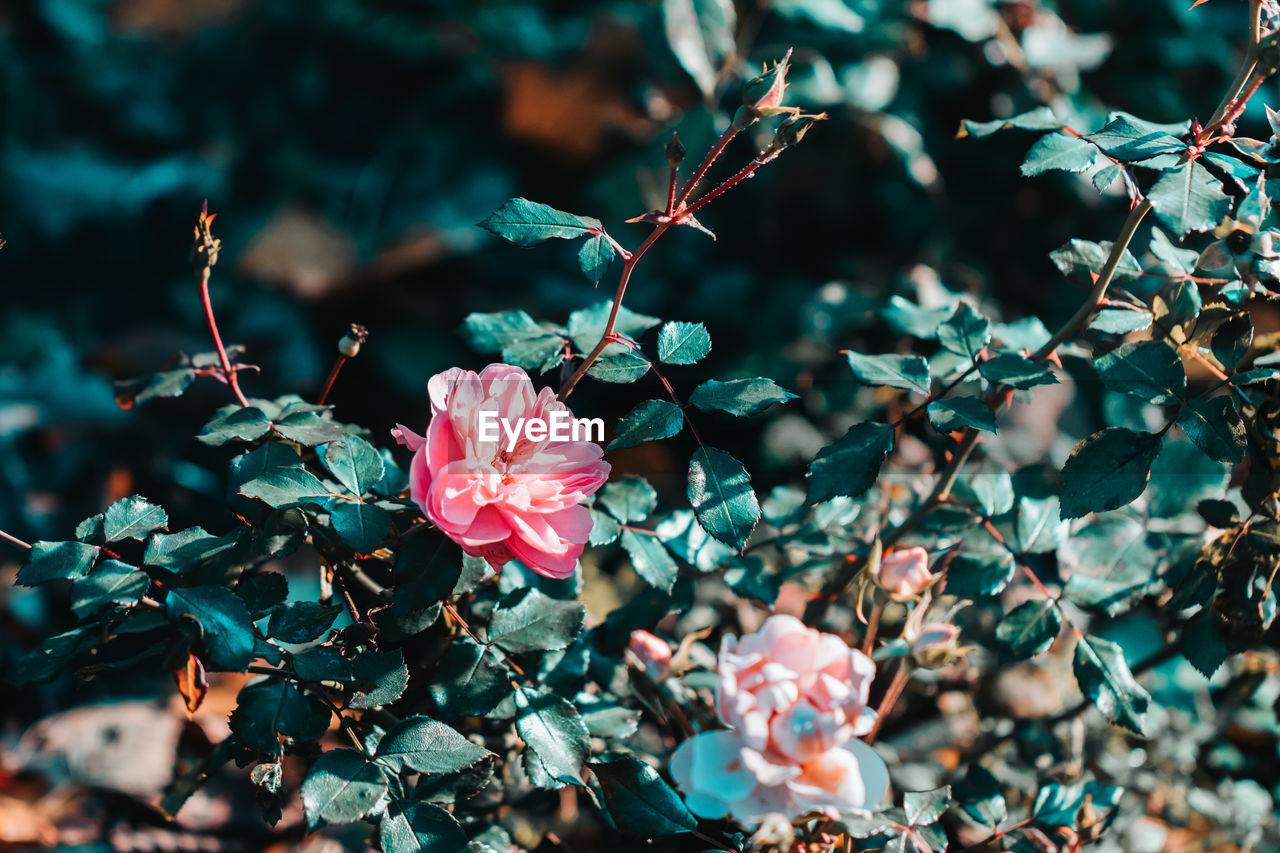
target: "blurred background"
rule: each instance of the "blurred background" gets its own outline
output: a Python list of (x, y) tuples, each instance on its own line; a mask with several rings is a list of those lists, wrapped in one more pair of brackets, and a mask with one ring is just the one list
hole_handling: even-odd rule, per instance
[[(220, 533), (231, 523), (223, 496), (226, 455), (191, 438), (229, 396), (226, 387), (205, 379), (184, 397), (121, 410), (112, 383), (164, 369), (177, 354), (208, 351), (207, 332), (187, 257), (195, 218), (207, 198), (224, 248), (211, 287), (224, 338), (262, 370), (242, 380), (250, 396), (317, 395), (350, 322), (368, 326), (371, 341), (345, 369), (331, 397), (341, 419), (366, 424), (382, 447), (394, 422), (425, 423), (427, 378), (453, 365), (477, 369), (492, 358), (469, 350), (457, 329), (468, 312), (525, 309), (535, 318), (563, 324), (569, 312), (612, 296), (617, 266), (595, 290), (576, 268), (573, 244), (515, 249), (474, 226), (511, 195), (601, 219), (621, 243), (634, 248), (648, 228), (623, 221), (665, 202), (664, 144), (677, 129), (695, 164), (737, 105), (742, 82), (794, 47), (790, 103), (830, 115), (797, 147), (698, 216), (718, 240), (685, 228), (664, 239), (637, 270), (626, 305), (661, 318), (706, 322), (715, 344), (709, 360), (672, 378), (682, 394), (707, 377), (770, 376), (803, 399), (723, 434), (720, 444), (748, 463), (759, 492), (795, 479), (848, 413), (853, 381), (838, 362), (841, 347), (884, 353), (907, 343), (877, 312), (895, 294), (927, 305), (946, 290), (970, 293), (1007, 319), (1035, 315), (1052, 328), (1080, 303), (1047, 254), (1070, 239), (1112, 240), (1127, 209), (1122, 196), (1100, 194), (1081, 176), (1019, 177), (1028, 137), (1016, 132), (983, 139), (956, 138), (962, 117), (990, 121), (1045, 104), (1078, 127), (1098, 127), (1112, 108), (1162, 122), (1208, 117), (1236, 69), (1245, 29), (1244, 2), (1219, 0), (1190, 11), (1190, 0), (659, 0), (434, 2), (417, 0), (10, 0), (0, 6), (0, 331), (0, 528), (25, 539), (67, 539), (75, 523), (135, 491), (168, 508), (171, 530), (197, 523)], [(10, 648), (25, 648), (71, 619), (62, 606), (11, 585), (19, 554), (0, 546), (0, 624)], [(689, 448), (675, 441), (618, 455), (614, 470), (644, 473), (678, 500)], [(616, 417), (659, 388), (588, 384), (574, 395), (578, 415)], [(69, 699), (64, 688), (4, 717), (8, 734)], [(736, 139), (712, 175), (723, 178), (748, 160), (761, 140)], [(1266, 137), (1261, 95), (1241, 129)], [(153, 765), (168, 780), (173, 743)]]

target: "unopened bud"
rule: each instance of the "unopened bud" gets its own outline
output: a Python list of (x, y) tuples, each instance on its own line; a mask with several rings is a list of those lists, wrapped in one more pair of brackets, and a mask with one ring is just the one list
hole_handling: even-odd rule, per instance
[(826, 119), (826, 113), (815, 115), (797, 115), (787, 118), (780, 124), (775, 132), (773, 147), (777, 149), (785, 148), (798, 144), (815, 122)]
[(367, 339), (368, 333), (365, 327), (357, 324), (352, 324), (348, 333), (341, 338), (338, 345), (338, 349), (341, 355), (348, 358), (353, 358), (358, 354), (360, 347)]
[(680, 141), (677, 133), (673, 133), (673, 138), (664, 147), (664, 153), (669, 166), (674, 170), (684, 158), (687, 152), (686, 148)]
[(198, 275), (216, 264), (222, 242), (211, 234), (211, 225), (218, 214), (208, 214), (208, 205), (206, 200), (194, 230), (194, 239), (190, 259)]
[(761, 118), (789, 112), (794, 113), (796, 109), (783, 106), (782, 102), (786, 86), (786, 77), (792, 52), (789, 48), (784, 57), (745, 86), (743, 92), (743, 105), (735, 115), (733, 125), (739, 130), (744, 129)]
[(928, 553), (923, 547), (916, 547), (892, 551), (882, 556), (875, 579), (878, 586), (897, 600), (907, 600), (915, 597), (925, 590), (937, 577), (929, 572)]
[(646, 630), (636, 629), (630, 635), (628, 650), (644, 672), (656, 681), (661, 681), (667, 674), (672, 657), (672, 651), (667, 642)]
[(930, 623), (923, 626), (918, 633), (911, 641), (911, 653), (916, 665), (926, 669), (938, 669), (965, 654), (967, 650), (958, 645), (960, 630), (956, 625), (949, 623)]

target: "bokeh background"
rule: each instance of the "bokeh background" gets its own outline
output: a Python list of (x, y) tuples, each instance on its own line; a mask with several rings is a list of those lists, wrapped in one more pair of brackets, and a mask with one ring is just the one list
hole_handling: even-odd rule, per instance
[[(171, 527), (226, 528), (225, 457), (191, 439), (228, 391), (209, 379), (182, 398), (121, 410), (112, 383), (165, 368), (176, 352), (206, 352), (208, 337), (187, 258), (194, 219), (207, 198), (225, 247), (212, 280), (224, 339), (242, 345), (262, 373), (243, 379), (251, 396), (317, 395), (349, 322), (364, 323), (372, 337), (331, 394), (341, 416), (384, 435), (392, 423), (425, 421), (427, 378), (446, 367), (485, 364), (456, 331), (467, 313), (519, 308), (550, 322), (611, 295), (617, 267), (596, 290), (577, 271), (571, 244), (517, 250), (474, 226), (511, 195), (599, 218), (628, 247), (647, 232), (623, 221), (665, 201), (664, 143), (676, 129), (697, 160), (736, 104), (742, 80), (794, 47), (791, 102), (830, 116), (798, 146), (699, 217), (718, 239), (684, 229), (664, 239), (636, 271), (627, 306), (659, 317), (706, 322), (715, 344), (708, 362), (676, 382), (685, 392), (706, 376), (762, 375), (806, 393), (806, 418), (781, 410), (724, 433), (718, 443), (748, 463), (759, 491), (795, 479), (825, 439), (814, 423), (838, 419), (852, 387), (837, 350), (888, 351), (907, 345), (873, 310), (896, 294), (927, 304), (945, 289), (973, 294), (1007, 319), (1035, 314), (1051, 327), (1075, 309), (1080, 295), (1047, 257), (1069, 239), (1111, 240), (1127, 210), (1123, 197), (1099, 194), (1080, 176), (1019, 177), (1027, 137), (956, 138), (961, 118), (989, 120), (1046, 104), (1079, 126), (1099, 126), (1110, 108), (1158, 122), (1208, 117), (1235, 70), (1243, 37), (1244, 2), (1219, 0), (1190, 11), (1190, 0), (679, 0), (576, 2), (370, 0), (10, 0), (0, 6), (0, 312), (0, 527), (27, 540), (65, 538), (74, 524), (122, 496), (141, 492), (169, 509)], [(10, 587), (19, 554), (0, 550), (0, 623), (7, 648), (24, 648), (71, 617), (40, 594)], [(675, 442), (618, 456), (617, 470), (644, 473), (677, 497), (688, 448)], [(636, 400), (636, 389), (592, 385), (574, 395), (579, 415), (620, 417)], [(95, 687), (42, 691), (3, 716), (10, 736), (42, 714)], [(715, 174), (722, 177), (753, 156), (752, 140), (735, 140)], [(1271, 83), (1245, 118), (1246, 130), (1266, 126), (1261, 101), (1276, 101)]]

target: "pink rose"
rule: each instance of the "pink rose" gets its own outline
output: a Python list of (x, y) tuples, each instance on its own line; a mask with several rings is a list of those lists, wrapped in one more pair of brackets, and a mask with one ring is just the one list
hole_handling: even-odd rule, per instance
[(629, 650), (641, 665), (645, 672), (652, 678), (659, 680), (665, 676), (672, 654), (671, 648), (666, 641), (645, 630), (634, 630), (630, 635)]
[(773, 615), (756, 633), (739, 638), (724, 637), (719, 654), (719, 681), (716, 697), (718, 715), (727, 724), (740, 732), (744, 744), (780, 762), (802, 762), (870, 731), (876, 716), (866, 704), (876, 665), (864, 654), (849, 647), (840, 637), (808, 628), (792, 615)]
[(836, 818), (841, 813), (866, 813), (879, 809), (888, 791), (887, 766), (873, 749), (857, 739), (823, 752), (800, 764), (774, 764), (743, 743), (740, 733), (730, 729), (700, 733), (684, 741), (671, 757), (670, 770), (691, 811), (701, 818), (718, 819), (730, 815), (746, 823), (755, 823), (774, 812), (793, 818), (815, 810)]
[[(532, 440), (522, 431), (512, 440), (500, 422), (517, 430), (522, 418), (552, 425), (554, 412), (570, 413), (549, 387), (537, 393), (526, 373), (518, 367), (494, 363), (479, 373), (453, 368), (431, 378), (428, 387), (432, 415), (424, 438), (399, 425), (392, 433), (414, 453), (409, 476), (411, 497), (433, 523), (471, 555), (484, 557), (495, 569), (515, 558), (542, 575), (556, 579), (572, 576), (593, 524), (583, 501), (605, 484), (610, 468), (599, 445), (585, 440)], [(488, 437), (482, 429), (481, 412), (492, 413), (484, 416)]]
[(882, 556), (876, 580), (878, 585), (892, 596), (904, 599), (911, 598), (919, 594), (935, 580), (935, 575), (930, 573), (928, 565), (928, 552), (922, 547), (911, 548), (892, 551)]
[(918, 665), (925, 668), (936, 669), (963, 655), (966, 650), (958, 646), (960, 628), (950, 623), (929, 623), (910, 633), (909, 639), (913, 658)]

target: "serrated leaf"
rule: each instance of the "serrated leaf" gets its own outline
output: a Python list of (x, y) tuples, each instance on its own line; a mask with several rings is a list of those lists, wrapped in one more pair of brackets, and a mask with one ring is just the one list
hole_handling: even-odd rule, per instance
[(130, 606), (136, 604), (149, 589), (152, 580), (146, 573), (116, 560), (105, 560), (95, 565), (88, 575), (74, 582), (71, 588), (71, 608), (80, 619), (92, 615), (107, 606)]
[(1121, 335), (1150, 328), (1153, 321), (1152, 313), (1144, 310), (1114, 309), (1104, 309), (1095, 313), (1088, 323), (1087, 328), (1091, 331)]
[(604, 356), (596, 360), (588, 370), (588, 374), (600, 381), (617, 384), (625, 384), (637, 381), (649, 371), (650, 363), (639, 353), (627, 351), (609, 356)]
[(1077, 443), (1063, 468), (1061, 482), (1061, 514), (1064, 519), (1079, 518), (1089, 513), (1114, 510), (1133, 501), (1145, 490), (1150, 474), (1150, 468), (1160, 448), (1160, 437), (1146, 432), (1137, 432), (1124, 428), (1106, 428)]
[(1225, 643), (1215, 623), (1216, 616), (1211, 610), (1205, 609), (1184, 623), (1180, 635), (1180, 649), (1184, 657), (1206, 678), (1211, 678), (1225, 661), (1229, 653)]
[(638, 575), (652, 586), (666, 592), (670, 591), (678, 575), (678, 568), (673, 558), (659, 539), (647, 532), (627, 529), (621, 533), (621, 543), (631, 559), (632, 565)]
[(668, 322), (661, 329), (658, 340), (658, 354), (661, 361), (668, 364), (685, 365), (693, 364), (705, 357), (711, 351), (711, 339), (703, 323), (675, 322)]
[(384, 475), (384, 465), (382, 457), (374, 447), (361, 438), (349, 435), (320, 447), (320, 455), (325, 467), (337, 481), (357, 496), (366, 494)]
[[(1157, 125), (1118, 111), (1112, 114), (1108, 122), (1101, 130), (1088, 134), (1086, 138), (1107, 154), (1123, 162), (1137, 162), (1163, 154), (1180, 153), (1188, 146), (1169, 131), (1175, 129), (1168, 125)], [(1180, 132), (1186, 132), (1184, 127)]]
[(300, 465), (270, 469), (240, 486), (238, 492), (243, 496), (257, 499), (276, 509), (284, 508), (310, 502), (329, 494), (328, 488), (316, 477)]
[(873, 422), (865, 422), (853, 426), (839, 439), (819, 452), (807, 470), (807, 502), (811, 504), (823, 502), (841, 496), (857, 498), (866, 492), (875, 482), (886, 456), (893, 448), (894, 430), (891, 426)]
[(1224, 191), (1220, 181), (1198, 162), (1193, 161), (1163, 173), (1146, 195), (1157, 215), (1179, 239), (1191, 232), (1211, 230), (1230, 212), (1231, 198)]
[(955, 788), (955, 799), (962, 812), (972, 820), (986, 827), (995, 828), (1007, 817), (1007, 805), (999, 782), (992, 773), (978, 764), (971, 764), (962, 783)]
[(250, 442), (262, 437), (270, 430), (271, 424), (266, 414), (256, 407), (228, 407), (208, 423), (196, 439), (209, 446), (220, 446), (233, 441)]
[(379, 742), (376, 758), (398, 772), (402, 772), (407, 768), (423, 773), (442, 774), (457, 773), (491, 754), (488, 750), (472, 742), (451, 727), (425, 716), (417, 715), (400, 720)]
[(199, 586), (170, 589), (166, 602), (166, 613), (171, 620), (190, 618), (200, 625), (207, 660), (213, 668), (235, 672), (244, 671), (254, 656), (255, 646), (252, 622), (244, 602), (228, 589), (220, 586)]
[(489, 627), (488, 641), (512, 653), (521, 653), (559, 649), (567, 647), (581, 631), (585, 609), (578, 603), (553, 599), (536, 589), (516, 590), (503, 598), (495, 608)]
[(903, 805), (908, 826), (919, 827), (935, 823), (948, 808), (951, 798), (951, 786), (944, 786), (936, 789), (925, 791), (906, 791), (903, 796)]
[(432, 697), (445, 715), (451, 719), (466, 715), (489, 714), (512, 690), (509, 671), (495, 653), (464, 636), (454, 643), (444, 654), (430, 686)]
[(1059, 132), (1046, 135), (1036, 142), (1028, 152), (1021, 167), (1021, 171), (1024, 176), (1034, 176), (1053, 170), (1061, 170), (1069, 172), (1079, 172), (1091, 167), (1099, 156), (1098, 149), (1092, 144), (1076, 135)]
[(1045, 106), (1041, 106), (1011, 117), (982, 122), (967, 119), (963, 119), (958, 137), (971, 136), (975, 138), (982, 138), (1007, 129), (1016, 129), (1036, 131), (1057, 130), (1065, 123), (1056, 118), (1051, 108)]
[(606, 763), (593, 763), (590, 767), (600, 783), (606, 807), (618, 828), (644, 838), (653, 838), (694, 830), (697, 826), (697, 819), (688, 809), (681, 798), (650, 765), (631, 756), (625, 756)]
[(335, 500), (328, 505), (331, 526), (344, 543), (360, 554), (369, 554), (376, 550), (389, 536), (392, 528), (392, 517), (388, 511), (374, 504), (355, 501)]
[(318, 412), (304, 410), (290, 413), (272, 425), (274, 432), (292, 442), (309, 447), (337, 441), (347, 437), (346, 431), (340, 424), (321, 416)]
[(1003, 590), (1012, 577), (1015, 567), (1011, 556), (1004, 552), (988, 553), (970, 553), (962, 554), (951, 561), (947, 570), (946, 593), (962, 597), (983, 597), (997, 595)]
[(784, 389), (768, 378), (754, 378), (725, 381), (709, 380), (699, 385), (690, 395), (689, 402), (704, 411), (722, 411), (738, 417), (745, 417), (757, 414), (777, 403), (784, 403), (792, 399), (796, 399), (796, 395)]
[(1183, 406), (1178, 415), (1178, 425), (1197, 447), (1213, 460), (1234, 464), (1242, 460), (1247, 445), (1243, 420), (1228, 396), (1218, 396), (1206, 399), (1193, 399)]
[(360, 753), (350, 749), (335, 749), (322, 753), (311, 766), (301, 786), (301, 795), (308, 827), (314, 829), (325, 824), (344, 824), (356, 822), (371, 813), (387, 794), (389, 789), (388, 781), (383, 770)]
[(648, 400), (640, 403), (627, 414), (618, 425), (614, 438), (608, 445), (609, 450), (620, 449), (638, 446), (646, 442), (668, 438), (677, 435), (683, 427), (684, 420), (683, 413), (679, 406), (667, 401), (659, 400)]
[(329, 629), (341, 611), (341, 606), (329, 605), (314, 601), (296, 601), (287, 603), (273, 612), (269, 620), (267, 632), (272, 638), (281, 642), (297, 644), (314, 641)]
[(545, 690), (517, 687), (515, 691), (516, 719), (516, 731), (529, 747), (542, 769), (549, 778), (559, 783), (582, 786), (581, 771), (590, 756), (590, 736), (576, 708), (567, 701)]
[(517, 246), (530, 247), (551, 238), (572, 239), (603, 230), (600, 221), (589, 217), (582, 217), (557, 210), (549, 206), (522, 198), (512, 198), (479, 223), (481, 227)]
[(1107, 719), (1140, 735), (1144, 734), (1145, 713), (1149, 707), (1150, 696), (1135, 680), (1119, 646), (1112, 642), (1095, 637), (1081, 636), (1077, 643), (1072, 666), (1080, 689), (1099, 709)]
[(364, 651), (353, 659), (353, 679), (369, 683), (371, 687), (354, 693), (348, 703), (348, 707), (355, 709), (375, 708), (393, 702), (402, 696), (409, 682), (409, 672), (400, 648), (389, 651)]
[[(1068, 243), (1050, 253), (1050, 257), (1064, 276), (1098, 274), (1103, 269), (1114, 246), (1109, 242), (1096, 242), (1072, 238)], [(1126, 280), (1136, 278), (1143, 274), (1143, 269), (1131, 252), (1126, 248), (1122, 253), (1114, 275), (1114, 280)]]
[(584, 274), (594, 285), (598, 285), (606, 272), (615, 254), (613, 244), (602, 233), (588, 238), (579, 249), (577, 257), (579, 266)]
[(71, 580), (83, 577), (88, 574), (99, 552), (98, 547), (82, 542), (54, 542), (38, 541), (33, 544), (22, 567), (17, 575), (16, 583), (25, 586), (34, 586), (54, 580)]
[(1037, 362), (1018, 354), (1005, 352), (979, 363), (979, 372), (984, 379), (995, 385), (1005, 385), (1022, 390), (1040, 385), (1057, 384), (1058, 380), (1048, 366), (1041, 362)]
[(237, 706), (230, 716), (230, 729), (246, 744), (257, 751), (275, 756), (283, 754), (284, 748), (279, 737), (306, 740), (317, 740), (325, 734), (331, 719), (331, 711), (316, 701), (306, 696), (293, 684), (281, 678), (256, 681), (243, 687), (236, 698)]
[(162, 508), (137, 495), (133, 495), (115, 502), (105, 512), (103, 522), (103, 536), (108, 543), (128, 539), (143, 540), (154, 531), (165, 528), (168, 523), (167, 515)]
[(657, 492), (643, 477), (628, 475), (618, 479), (612, 480), (605, 484), (596, 502), (622, 523), (633, 523), (645, 520), (657, 505)]
[(1158, 341), (1125, 342), (1115, 349), (1096, 358), (1095, 363), (1103, 383), (1112, 390), (1137, 396), (1156, 405), (1169, 405), (1181, 402), (1186, 394), (1186, 375), (1180, 357), (1173, 347)]
[(954, 397), (942, 399), (929, 403), (926, 410), (930, 422), (939, 432), (948, 433), (968, 427), (994, 433), (998, 430), (995, 414), (979, 397)]
[(997, 647), (1002, 661), (1022, 661), (1036, 656), (1048, 650), (1056, 639), (1061, 629), (1061, 619), (1053, 602), (1046, 599), (1025, 601), (1006, 615), (996, 630)]
[(938, 340), (947, 349), (964, 356), (973, 361), (991, 339), (990, 321), (967, 302), (959, 301), (951, 317), (938, 328)]
[(721, 62), (734, 53), (735, 6), (728, 0), (661, 0), (662, 16), (667, 41), (673, 53), (698, 86), (704, 96), (710, 97), (716, 89)]
[(471, 849), (465, 832), (455, 818), (447, 811), (431, 803), (396, 801), (389, 806), (379, 825), (379, 837), (383, 853), (456, 853), (465, 849), (470, 853)]
[[(596, 303), (571, 313), (568, 322), (567, 331), (575, 347), (584, 354), (590, 352), (601, 339), (607, 327), (613, 304), (611, 300)], [(615, 333), (629, 337), (635, 337), (660, 323), (659, 319), (632, 311), (624, 305), (619, 308), (614, 327)], [(608, 356), (632, 352), (625, 344), (613, 343), (606, 347), (602, 354)]]
[(912, 391), (927, 397), (930, 393), (930, 381), (928, 363), (923, 357), (891, 354), (875, 356), (864, 355), (851, 351), (845, 351), (846, 359), (855, 376), (865, 384), (876, 386), (887, 386)]
[(704, 530), (718, 540), (740, 552), (761, 516), (760, 508), (745, 467), (727, 452), (711, 447), (701, 447), (693, 456), (689, 465), (687, 495), (699, 523)]

